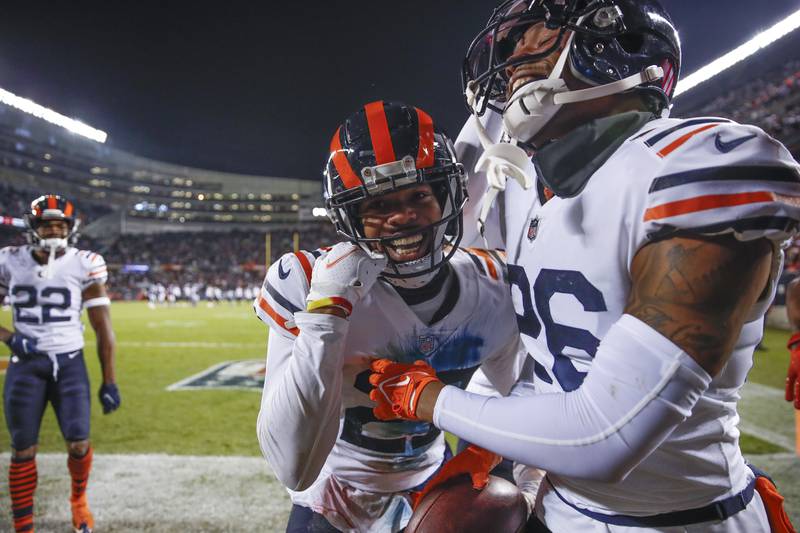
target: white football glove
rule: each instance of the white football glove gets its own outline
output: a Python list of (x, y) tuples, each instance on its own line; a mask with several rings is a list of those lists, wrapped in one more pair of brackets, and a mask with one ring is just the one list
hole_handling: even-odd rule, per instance
[(373, 258), (358, 246), (350, 243), (339, 243), (333, 247), (327, 255), (314, 263), (309, 294), (306, 299), (308, 312), (323, 307), (336, 306), (344, 310), (348, 316), (352, 313), (353, 306), (358, 303), (371, 288), (384, 268), (387, 262), (385, 256), (376, 254)]

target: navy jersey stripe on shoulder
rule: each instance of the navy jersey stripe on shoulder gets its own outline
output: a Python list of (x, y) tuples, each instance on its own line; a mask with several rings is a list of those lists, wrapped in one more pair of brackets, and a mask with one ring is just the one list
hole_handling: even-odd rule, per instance
[(732, 121), (721, 118), (702, 118), (700, 119), (688, 120), (655, 135), (644, 142), (649, 147), (651, 147), (666, 137), (675, 132), (685, 128), (700, 124), (717, 123), (728, 123)]
[(652, 193), (674, 187), (698, 182), (743, 180), (744, 181), (770, 181), (796, 183), (800, 183), (800, 176), (795, 169), (787, 167), (767, 166), (759, 166), (728, 166), (703, 168), (659, 177), (653, 180), (648, 193)]
[(799, 220), (789, 217), (760, 216), (722, 222), (693, 228), (680, 228), (670, 225), (665, 225), (658, 230), (647, 235), (648, 240), (655, 241), (680, 234), (695, 235), (711, 235), (721, 233), (727, 230), (731, 229), (738, 233), (749, 231), (765, 231), (770, 230), (787, 232), (788, 233), (797, 230)]
[(630, 141), (634, 141), (638, 139), (647, 135), (655, 130), (657, 128), (650, 128), (630, 139), (628, 140)]
[(265, 287), (270, 296), (280, 305), (292, 313), (296, 313), (302, 310), (293, 304), (268, 283), (265, 283)]
[(473, 262), (476, 266), (481, 274), (485, 276), (487, 275), (485, 268), (478, 257), (472, 253), (465, 250), (464, 251)]

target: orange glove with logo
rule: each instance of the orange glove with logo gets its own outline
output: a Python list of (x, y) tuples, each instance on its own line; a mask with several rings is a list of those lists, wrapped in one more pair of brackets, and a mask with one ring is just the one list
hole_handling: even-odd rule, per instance
[(790, 362), (787, 374), (786, 382), (785, 397), (786, 401), (793, 402), (796, 409), (800, 410), (800, 332), (797, 332), (792, 335), (787, 344), (790, 354)]
[(436, 475), (426, 484), (423, 490), (412, 495), (414, 510), (418, 505), (431, 490), (452, 478), (464, 474), (469, 475), (474, 489), (479, 490), (484, 488), (488, 482), (490, 471), (501, 462), (503, 457), (475, 445), (470, 445), (443, 465)]
[(431, 383), (440, 381), (436, 376), (435, 370), (423, 360), (416, 361), (412, 364), (400, 363), (386, 359), (379, 359), (371, 363), (372, 374), (369, 379), (374, 388), (368, 396), (378, 405), (372, 409), (374, 414), (379, 420), (392, 420), (396, 419), (419, 420), (415, 413), (422, 390)]

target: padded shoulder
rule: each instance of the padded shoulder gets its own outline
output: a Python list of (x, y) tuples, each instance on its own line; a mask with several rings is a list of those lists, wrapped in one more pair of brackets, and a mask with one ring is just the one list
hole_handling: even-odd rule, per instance
[(293, 314), (305, 309), (305, 300), (309, 290), (313, 265), (318, 258), (325, 254), (326, 250), (317, 250), (313, 252), (300, 251), (285, 254), (272, 264), (268, 270), (260, 291), (254, 302), (254, 309), (258, 318), (279, 333), (285, 336), (295, 337), (299, 332), (293, 321)]

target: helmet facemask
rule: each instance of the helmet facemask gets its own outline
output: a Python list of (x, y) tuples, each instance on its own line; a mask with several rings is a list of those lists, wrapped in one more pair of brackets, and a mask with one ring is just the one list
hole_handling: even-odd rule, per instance
[[(657, 98), (657, 113), (668, 107), (677, 78), (680, 61), (680, 46), (676, 31), (666, 13), (655, 0), (507, 0), (495, 10), (487, 26), (471, 44), (464, 63), (463, 80), (468, 102), (474, 113), (480, 116), (489, 108), (503, 114), (507, 133), (516, 141), (527, 142), (548, 123), (562, 105), (598, 98), (631, 90), (646, 91)], [(532, 54), (514, 55), (517, 44), (530, 27), (540, 23), (558, 35), (547, 49)], [(549, 58), (555, 65), (548, 76), (526, 82), (509, 94), (509, 71), (526, 64), (534, 64)], [(564, 69), (587, 85), (588, 89), (570, 91), (562, 79)], [(557, 62), (552, 56), (563, 47)]]
[[(52, 275), (52, 265), (57, 253), (62, 252), (75, 244), (79, 236), (78, 229), (80, 222), (74, 215), (74, 208), (70, 202), (58, 196), (50, 195), (38, 198), (31, 203), (31, 210), (23, 216), (26, 226), (25, 236), (28, 243), (36, 250), (48, 253), (48, 262), (43, 276), (49, 279)], [(67, 226), (67, 234), (59, 237), (43, 237), (39, 232), (42, 223), (53, 220), (64, 221)]]

